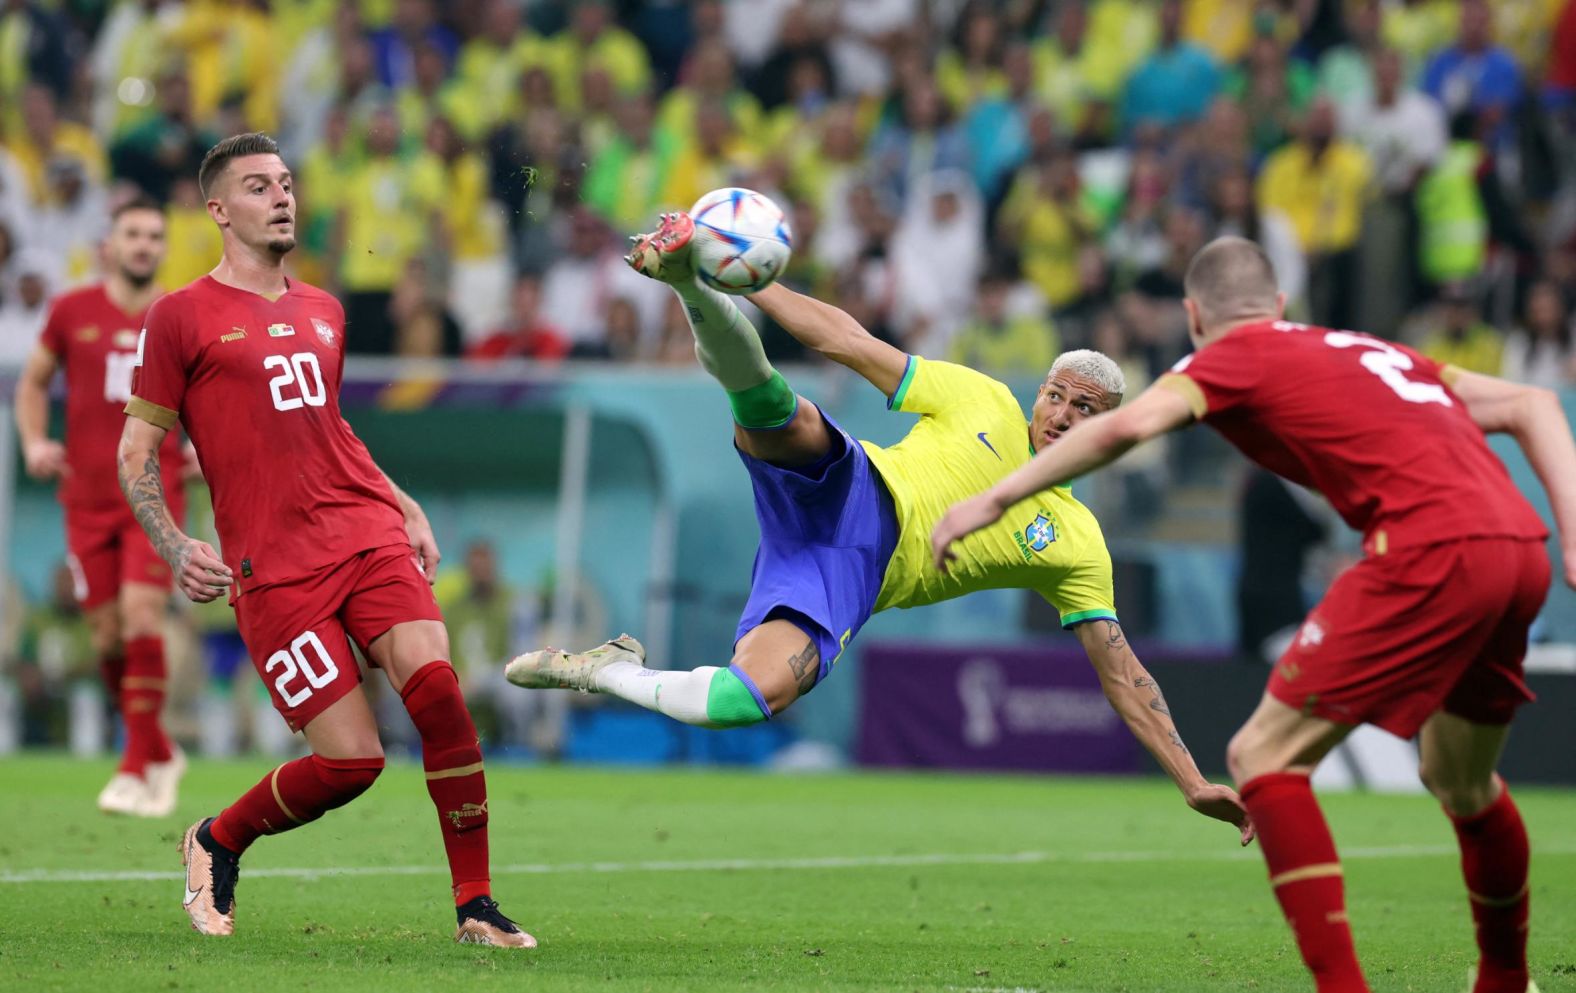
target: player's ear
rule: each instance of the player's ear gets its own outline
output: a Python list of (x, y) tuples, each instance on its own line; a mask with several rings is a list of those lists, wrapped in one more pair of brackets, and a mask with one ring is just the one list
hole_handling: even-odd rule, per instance
[(216, 224), (222, 228), (228, 224), (227, 213), (222, 202), (216, 198), (211, 198), (206, 201), (206, 207), (210, 217)]
[(1187, 329), (1190, 337), (1196, 342), (1201, 341), (1203, 334), (1202, 324), (1199, 317), (1197, 303), (1191, 298), (1185, 296), (1182, 302), (1185, 310), (1187, 322)]

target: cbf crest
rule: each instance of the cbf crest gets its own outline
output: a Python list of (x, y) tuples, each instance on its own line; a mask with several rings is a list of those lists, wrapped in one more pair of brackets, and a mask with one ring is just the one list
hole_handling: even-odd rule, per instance
[(318, 336), (325, 346), (333, 347), (335, 340), (335, 330), (330, 324), (323, 320), (318, 318), (312, 318), (311, 322)]
[(1030, 548), (1037, 552), (1041, 551), (1057, 540), (1057, 536), (1054, 523), (1043, 514), (1039, 514), (1031, 524), (1024, 530), (1024, 538)]

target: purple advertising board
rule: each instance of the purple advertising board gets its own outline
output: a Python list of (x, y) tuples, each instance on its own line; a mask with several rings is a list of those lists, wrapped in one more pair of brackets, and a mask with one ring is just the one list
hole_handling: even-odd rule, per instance
[(1087, 658), (1076, 648), (934, 646), (920, 643), (874, 642), (864, 646), (859, 665), (862, 683), (857, 761), (872, 766), (1118, 774), (1141, 770), (1141, 748), (1109, 705)]

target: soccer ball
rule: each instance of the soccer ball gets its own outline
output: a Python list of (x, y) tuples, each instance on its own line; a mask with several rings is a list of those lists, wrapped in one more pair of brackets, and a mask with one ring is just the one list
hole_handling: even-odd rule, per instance
[(788, 222), (781, 208), (769, 198), (752, 190), (740, 188), (722, 188), (703, 195), (689, 211), (695, 227), (692, 244), (692, 253), (697, 274), (704, 284), (724, 293), (740, 295), (756, 292), (770, 285), (786, 267), (791, 255), (792, 237)]

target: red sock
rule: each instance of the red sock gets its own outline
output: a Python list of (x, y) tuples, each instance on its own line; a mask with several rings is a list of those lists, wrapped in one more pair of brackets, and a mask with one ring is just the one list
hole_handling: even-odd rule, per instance
[(119, 708), (123, 680), (126, 668), (126, 660), (124, 654), (118, 654), (100, 659), (99, 664), (100, 675), (108, 698)]
[(279, 766), (223, 811), (210, 825), (210, 833), (218, 843), (239, 855), (260, 835), (281, 833), (315, 820), (327, 811), (345, 805), (370, 787), (384, 767), (383, 756), (338, 760), (309, 755)]
[(1464, 818), (1451, 815), (1462, 854), (1463, 872), (1470, 898), (1480, 956), (1479, 973), (1472, 993), (1523, 993), (1529, 982), (1526, 952), (1529, 905), (1528, 871), (1529, 845), (1523, 821), (1507, 787), (1486, 809)]
[(161, 715), (165, 697), (166, 676), (162, 639), (157, 637), (142, 637), (129, 640), (124, 644), (125, 666), (121, 685), (120, 704), (122, 716), (126, 726), (126, 740), (120, 770), (141, 776), (148, 762), (167, 762), (171, 757), (171, 744), (162, 726)]
[(450, 868), (456, 906), (490, 893), (486, 790), (481, 751), (474, 725), (466, 708), (455, 672), (447, 661), (433, 661), (414, 673), (401, 692), (403, 701), (421, 738), (428, 791), (438, 811), (442, 835)]
[(1369, 993), (1358, 963), (1346, 914), (1342, 871), (1333, 841), (1306, 774), (1274, 773), (1256, 777), (1241, 786), (1241, 797), (1257, 828), (1259, 843), (1267, 862), (1271, 885), (1296, 938), (1305, 963), (1314, 976), (1319, 993)]

